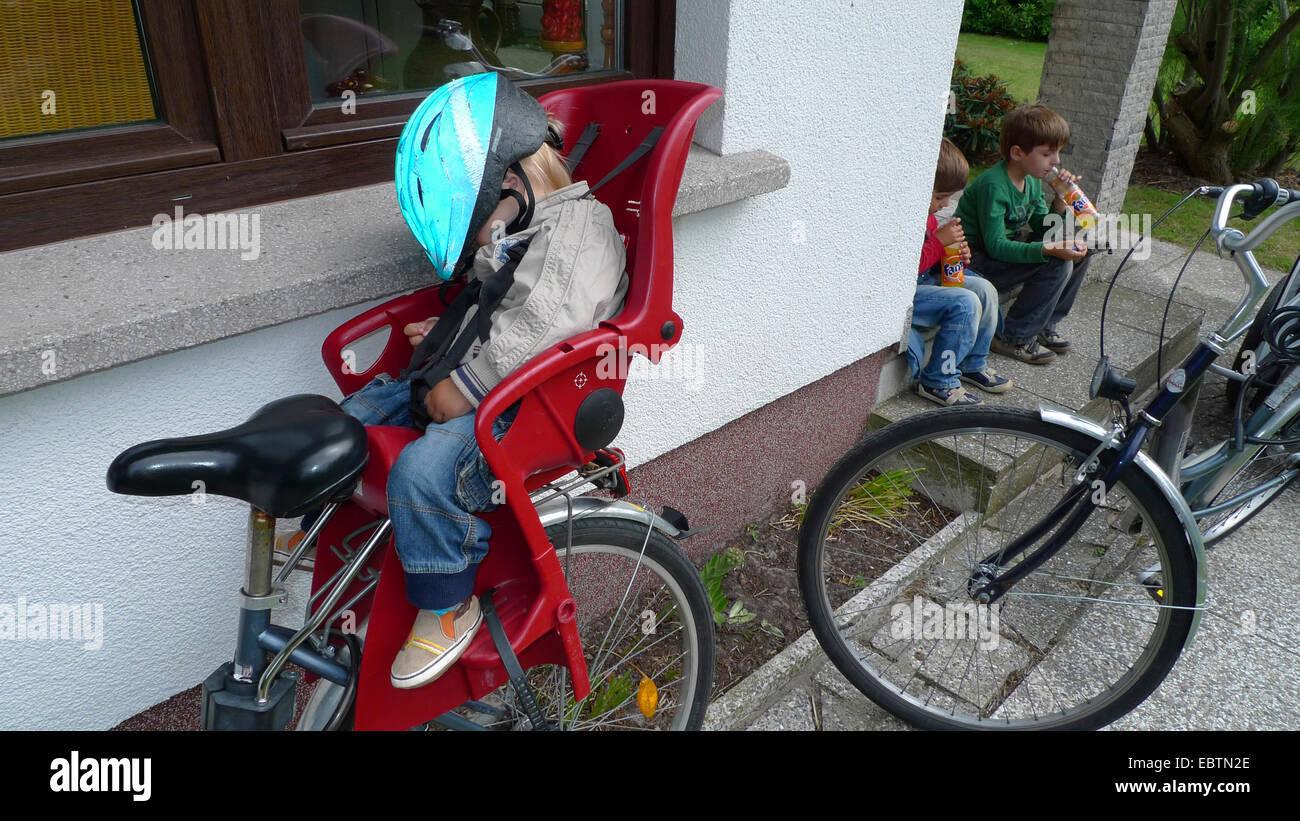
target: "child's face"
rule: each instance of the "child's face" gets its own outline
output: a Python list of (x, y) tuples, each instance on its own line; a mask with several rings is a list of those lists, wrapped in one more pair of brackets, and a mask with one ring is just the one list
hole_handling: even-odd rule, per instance
[(1052, 167), (1060, 165), (1060, 146), (1054, 147), (1045, 144), (1035, 146), (1032, 151), (1026, 152), (1018, 146), (1011, 146), (1010, 151), (1011, 160), (1017, 162), (1027, 174), (1041, 180)]
[(932, 215), (949, 206), (951, 197), (958, 193), (955, 191), (945, 192), (933, 191), (929, 210), (929, 214)]

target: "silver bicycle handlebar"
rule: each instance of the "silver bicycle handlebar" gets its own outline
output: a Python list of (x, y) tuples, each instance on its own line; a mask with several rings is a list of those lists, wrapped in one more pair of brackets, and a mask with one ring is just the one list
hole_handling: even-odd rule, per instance
[(1222, 354), (1228, 344), (1246, 331), (1254, 317), (1254, 311), (1268, 291), (1269, 283), (1251, 252), (1265, 242), (1284, 224), (1300, 216), (1300, 201), (1295, 192), (1280, 187), (1269, 205), (1288, 203), (1275, 211), (1247, 234), (1227, 226), (1230, 211), (1236, 200), (1244, 195), (1260, 196), (1259, 184), (1235, 184), (1223, 189), (1202, 186), (1197, 192), (1207, 194), (1221, 190), (1212, 218), (1211, 233), (1219, 250), (1229, 252), (1242, 275), (1246, 292), (1238, 306), (1220, 328), (1206, 338), (1205, 342)]

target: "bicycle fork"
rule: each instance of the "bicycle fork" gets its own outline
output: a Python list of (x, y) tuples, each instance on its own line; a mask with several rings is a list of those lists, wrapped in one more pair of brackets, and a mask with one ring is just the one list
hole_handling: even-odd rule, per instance
[[(1045, 516), (1004, 548), (980, 561), (968, 582), (968, 592), (978, 604), (991, 604), (1001, 598), (1013, 586), (1055, 555), (1080, 529), (1103, 502), (1107, 493), (1135, 460), (1152, 425), (1148, 420), (1140, 419), (1126, 438), (1121, 440), (1122, 428), (1116, 427), (1084, 460), (1075, 474), (1075, 484)], [(1063, 517), (1067, 517), (1046, 542), (1013, 568), (999, 575), (1002, 564), (1022, 554), (1050, 532)], [(1103, 452), (1116, 447), (1122, 440), (1121, 453), (1100, 478), (1087, 483), (1087, 476), (1100, 469)]]

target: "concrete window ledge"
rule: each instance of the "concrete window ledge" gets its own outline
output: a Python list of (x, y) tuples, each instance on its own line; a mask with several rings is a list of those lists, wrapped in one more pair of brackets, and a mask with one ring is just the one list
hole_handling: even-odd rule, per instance
[[(0, 254), (0, 276), (5, 298), (0, 301), (0, 396), (341, 308), (424, 287), (433, 281), (427, 260), (402, 221), (391, 182), (263, 206), (242, 213), (258, 224), (258, 242), (241, 249), (237, 239), (228, 240), (226, 249), (182, 250), (154, 247), (161, 229), (147, 227)], [(695, 145), (691, 148), (673, 216), (686, 215), (783, 188), (789, 183), (788, 162), (761, 150), (720, 157)], [(159, 203), (159, 212), (173, 216), (175, 203)]]

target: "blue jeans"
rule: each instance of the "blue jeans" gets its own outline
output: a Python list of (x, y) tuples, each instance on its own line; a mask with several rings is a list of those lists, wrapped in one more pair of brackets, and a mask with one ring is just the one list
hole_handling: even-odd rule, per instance
[(998, 331), (998, 337), (1011, 345), (1024, 345), (1034, 341), (1041, 331), (1055, 332), (1058, 324), (1069, 312), (1085, 276), (1090, 257), (1075, 261), (1050, 258), (1044, 263), (1014, 263), (993, 259), (981, 251), (973, 251), (972, 265), (1000, 290), (1006, 290), (1024, 282), (1024, 287), (1007, 313), (1003, 325)]
[[(457, 605), (472, 593), (477, 567), (487, 553), (491, 527), (482, 519), (471, 514), (496, 509), (493, 497), (495, 481), (476, 442), (474, 432), (475, 412), (440, 423), (430, 423), (422, 437), (411, 442), (401, 451), (388, 476), (386, 492), (396, 549), (406, 575), (407, 598), (420, 609), (441, 609)], [(345, 398), (340, 407), (366, 425), (413, 426), (410, 411), (410, 380), (399, 380), (382, 373), (360, 390)], [(516, 411), (513, 407), (496, 420), (492, 433), (499, 440), (509, 428)], [(303, 530), (316, 518), (314, 513), (303, 518)]]
[[(907, 355), (912, 375), (928, 388), (952, 389), (960, 385), (960, 373), (976, 373), (985, 370), (990, 344), (999, 323), (998, 295), (995, 286), (967, 267), (963, 287), (940, 286), (934, 268), (919, 277), (913, 302), (912, 328), (909, 334)], [(925, 343), (917, 329), (938, 326), (928, 363), (924, 359)]]

